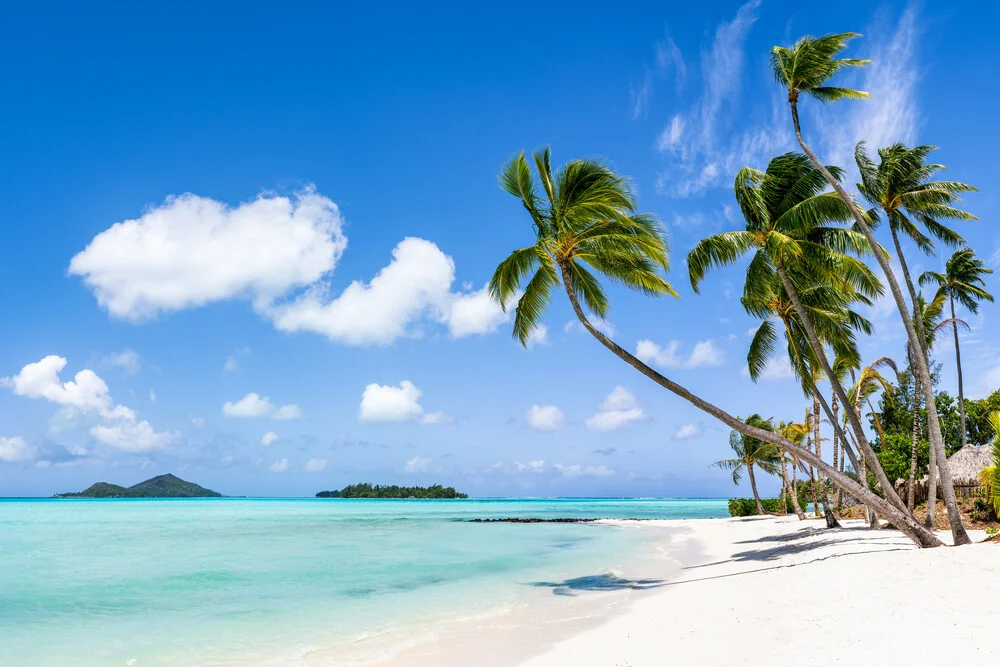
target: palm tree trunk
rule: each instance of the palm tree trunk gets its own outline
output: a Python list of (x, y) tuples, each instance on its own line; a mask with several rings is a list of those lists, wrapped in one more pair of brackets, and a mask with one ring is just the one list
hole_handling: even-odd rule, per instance
[(845, 475), (840, 474), (810, 452), (770, 431), (749, 425), (715, 405), (695, 395), (682, 386), (659, 373), (625, 350), (593, 326), (584, 313), (577, 297), (571, 286), (568, 266), (563, 263), (560, 267), (563, 285), (575, 314), (585, 329), (607, 349), (655, 383), (719, 420), (741, 434), (773, 444), (781, 450), (795, 455), (825, 471), (835, 483), (862, 501), (876, 507), (895, 525), (918, 545), (925, 548), (943, 546), (939, 539), (910, 516)]
[(758, 515), (764, 515), (765, 513), (757, 490), (752, 463), (747, 468), (752, 491), (755, 502)]
[(900, 510), (905, 511), (905, 505), (892, 487), (866, 437), (860, 419), (860, 406), (851, 406), (855, 409), (848, 409), (849, 402), (845, 390), (833, 370), (805, 309), (802, 305), (797, 289), (790, 279), (784, 266), (779, 263), (776, 266), (777, 272), (794, 306), (815, 355), (819, 360), (836, 393), (845, 407), (845, 411), (852, 424), (857, 442), (862, 451), (862, 457), (866, 458), (880, 485), (887, 500)]
[(798, 496), (797, 476), (799, 463), (797, 458), (793, 454), (792, 461), (792, 499), (794, 509), (799, 520), (805, 520), (807, 517), (801, 506)]
[(936, 526), (936, 510), (937, 492), (939, 481), (939, 467), (936, 458), (936, 452), (931, 450), (929, 457), (927, 511), (924, 522), (924, 526), (933, 530)]
[(960, 410), (960, 424), (961, 446), (965, 447), (967, 443), (966, 418), (964, 395), (963, 378), (958, 330), (953, 296), (949, 294), (950, 305), (954, 337), (956, 357), (957, 371), (959, 408)]
[(788, 512), (786, 510), (787, 506), (788, 480), (787, 473), (787, 460), (784, 454), (782, 454), (781, 459), (782, 485), (780, 497), (781, 507), (781, 513), (784, 514)]
[[(813, 510), (814, 516), (818, 518), (820, 515), (815, 471), (814, 466), (810, 464), (809, 469), (809, 474), (812, 496)], [(814, 453), (815, 451), (814, 443), (812, 434), (807, 439), (807, 448), (811, 448)], [(808, 410), (807, 413), (807, 424), (810, 420)]]
[[(813, 419), (814, 437), (813, 435), (814, 450), (817, 456), (821, 458), (820, 421), (818, 393), (818, 387), (813, 394)], [(822, 486), (822, 475), (820, 474), (813, 481), (814, 513), (817, 517), (821, 516), (819, 503), (817, 501), (819, 494), (816, 486), (817, 480)]]
[(914, 376), (913, 416), (911, 452), (911, 458), (909, 475), (907, 485), (907, 507), (912, 514), (915, 504), (915, 477), (918, 459), (918, 446), (920, 430), (919, 411), (920, 404), (919, 379)]
[[(885, 276), (907, 333), (907, 338), (914, 349), (923, 349), (913, 322), (892, 268), (885, 253), (880, 250), (880, 246), (861, 212), (840, 183), (821, 162), (805, 142), (802, 136), (797, 106), (798, 91), (792, 90), (788, 99), (790, 106), (794, 129), (798, 143), (812, 163), (824, 176), (851, 212), (853, 218), (873, 249), (873, 253)], [(924, 389), (930, 445), (938, 459), (944, 500), (948, 511), (950, 525), (955, 545), (971, 544), (971, 540), (963, 525), (954, 490), (952, 478), (946, 458), (942, 432), (934, 398), (928, 359), (923, 355), (917, 355), (917, 369)], [(886, 495), (895, 494), (894, 490), (885, 489)], [(864, 454), (869, 454), (866, 448)]]
[[(834, 393), (831, 398), (834, 425), (833, 434), (833, 465), (834, 469), (839, 469), (840, 454), (839, 451), (839, 439), (838, 432), (836, 425), (839, 407), (838, 400)], [(841, 491), (839, 487), (835, 487), (834, 494), (834, 505), (837, 511), (840, 512), (841, 502)]]

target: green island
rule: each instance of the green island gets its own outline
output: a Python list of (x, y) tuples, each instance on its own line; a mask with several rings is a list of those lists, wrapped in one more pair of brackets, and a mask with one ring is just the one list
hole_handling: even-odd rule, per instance
[(438, 484), (427, 487), (402, 487), (395, 485), (373, 485), (369, 483), (361, 483), (359, 484), (349, 485), (340, 490), (328, 491), (322, 491), (316, 494), (316, 498), (354, 498), (377, 499), (463, 499), (469, 497), (464, 493), (458, 492), (452, 487), (444, 487)]
[(163, 498), (184, 497), (188, 498), (209, 497), (223, 497), (220, 493), (205, 488), (197, 484), (183, 480), (171, 474), (164, 474), (146, 480), (129, 487), (103, 482), (95, 483), (83, 491), (57, 494), (55, 498)]

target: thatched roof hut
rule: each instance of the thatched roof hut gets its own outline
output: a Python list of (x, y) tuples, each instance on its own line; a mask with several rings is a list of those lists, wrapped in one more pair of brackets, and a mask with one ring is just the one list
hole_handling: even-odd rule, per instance
[(967, 444), (948, 459), (954, 484), (958, 486), (980, 486), (980, 473), (984, 468), (994, 465), (991, 446), (976, 446)]

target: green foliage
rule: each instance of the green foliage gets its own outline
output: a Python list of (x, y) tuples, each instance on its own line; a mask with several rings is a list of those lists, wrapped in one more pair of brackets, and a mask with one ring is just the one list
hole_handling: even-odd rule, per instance
[(468, 498), (467, 494), (458, 492), (452, 487), (444, 487), (438, 484), (427, 487), (402, 487), (395, 485), (373, 485), (369, 483), (362, 483), (349, 485), (338, 491), (322, 491), (316, 494), (316, 498), (346, 498), (383, 499), (461, 499)]
[(568, 292), (579, 317), (585, 318), (577, 303), (581, 302), (601, 320), (608, 315), (609, 303), (603, 287), (594, 272), (616, 284), (636, 290), (648, 296), (678, 295), (662, 276), (669, 267), (667, 243), (661, 226), (653, 216), (638, 212), (631, 184), (602, 163), (591, 159), (570, 161), (553, 175), (548, 148), (532, 154), (537, 180), (523, 151), (512, 159), (499, 175), (501, 188), (518, 199), (531, 218), (535, 234), (534, 244), (515, 250), (499, 264), (489, 284), (490, 296), (506, 311), (526, 280), (515, 309), (513, 334), (524, 346), (538, 326), (551, 297), (552, 289), (562, 284)]
[(995, 514), (1000, 516), (1000, 410), (989, 413), (988, 420), (994, 434), (992, 445), (992, 452), (994, 464), (984, 469), (980, 474), (981, 479), (987, 501), (992, 507)]
[(969, 443), (978, 446), (986, 445), (992, 442), (994, 436), (994, 432), (989, 422), (989, 416), (991, 412), (1000, 411), (1000, 389), (985, 398), (977, 400), (966, 398), (965, 402), (967, 434)]
[[(908, 479), (909, 475), (912, 450), (912, 436), (898, 433), (886, 434), (885, 440), (879, 443), (878, 459), (891, 483), (901, 479)], [(919, 439), (918, 444), (918, 458), (916, 477), (920, 478), (927, 472), (929, 463), (929, 445), (927, 439)]]
[(221, 497), (220, 493), (205, 488), (193, 483), (181, 479), (171, 474), (165, 474), (149, 479), (127, 488), (118, 485), (102, 482), (96, 483), (87, 489), (81, 492), (57, 494), (58, 498), (151, 498), (174, 497)]
[[(741, 517), (757, 515), (756, 504), (754, 498), (731, 498), (728, 502), (728, 509), (731, 517)], [(789, 514), (793, 512), (793, 507), (791, 498), (786, 496), (784, 510), (781, 509), (781, 498), (765, 498), (760, 500), (765, 512), (778, 514), (783, 513)]]
[(989, 527), (985, 530), (987, 537), (993, 537), (1000, 534), (1000, 529), (993, 527)]

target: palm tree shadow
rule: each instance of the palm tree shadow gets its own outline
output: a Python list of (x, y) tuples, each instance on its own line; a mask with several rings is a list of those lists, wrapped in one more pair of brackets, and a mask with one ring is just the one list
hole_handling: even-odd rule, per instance
[(665, 585), (665, 581), (661, 579), (629, 579), (610, 574), (584, 576), (567, 579), (561, 582), (534, 582), (527, 584), (536, 587), (550, 587), (555, 595), (568, 596), (574, 596), (579, 592), (609, 591), (620, 590), (647, 590)]

